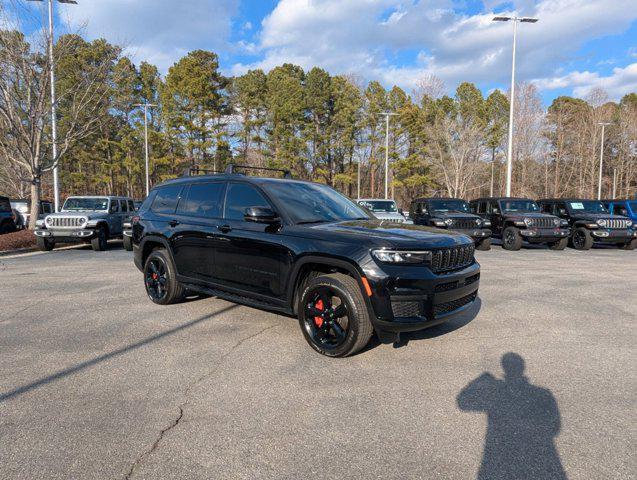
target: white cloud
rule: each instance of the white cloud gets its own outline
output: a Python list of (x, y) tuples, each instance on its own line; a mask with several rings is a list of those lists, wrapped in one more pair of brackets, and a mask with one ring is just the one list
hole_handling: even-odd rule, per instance
[(112, 42), (125, 45), (127, 53), (138, 61), (145, 60), (158, 65), (163, 72), (188, 51), (199, 48), (217, 51), (228, 50), (228, 40), (231, 29), (231, 19), (238, 11), (238, 0), (179, 0), (175, 1), (151, 0), (83, 0), (76, 5), (60, 6), (59, 16), (71, 30), (81, 28), (89, 39), (103, 37)]
[(593, 72), (585, 71), (581, 72), (575, 71), (563, 76), (557, 77), (538, 79), (533, 82), (540, 88), (548, 90), (570, 88), (575, 96), (580, 97), (585, 97), (593, 90), (597, 88), (603, 89), (613, 100), (618, 100), (628, 93), (637, 91), (637, 63), (633, 63), (623, 68), (614, 68), (611, 75), (606, 76), (602, 76), (597, 72)]
[[(334, 73), (356, 73), (367, 78), (381, 79), (410, 89), (422, 75), (433, 74), (443, 79), (450, 88), (465, 80), (481, 84), (498, 82), (507, 85), (510, 74), (512, 30), (511, 23), (492, 23), (493, 13), (467, 15), (456, 11), (457, 2), (449, 0), (350, 0), (281, 0), (274, 10), (263, 20), (259, 46), (263, 58), (249, 65), (235, 64), (232, 70), (237, 73), (256, 67), (267, 69), (285, 62), (297, 63), (305, 68), (318, 65)], [(587, 40), (623, 32), (637, 17), (634, 0), (541, 0), (537, 2), (519, 0), (514, 3), (519, 13), (538, 16), (541, 20), (535, 24), (520, 24), (518, 30), (518, 80), (551, 77)], [(420, 52), (415, 60), (391, 62), (400, 52)], [(496, 0), (489, 4), (494, 8), (511, 3)]]

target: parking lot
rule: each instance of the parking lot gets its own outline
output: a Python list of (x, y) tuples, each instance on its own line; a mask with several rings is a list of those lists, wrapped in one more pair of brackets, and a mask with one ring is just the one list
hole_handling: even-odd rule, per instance
[(556, 252), (538, 248), (509, 253), (499, 248), (477, 254), (482, 266), (480, 301), (472, 310), (444, 325), (405, 337), (400, 345), (372, 345), (354, 357), (334, 360), (317, 355), (305, 344), (295, 320), (208, 297), (165, 308), (149, 302), (130, 254), (115, 244), (105, 253), (83, 248), (0, 259), (0, 282), (3, 302), (0, 312), (0, 478), (245, 478), (454, 478), (565, 478), (573, 479), (636, 478), (636, 387), (637, 253), (609, 249)]

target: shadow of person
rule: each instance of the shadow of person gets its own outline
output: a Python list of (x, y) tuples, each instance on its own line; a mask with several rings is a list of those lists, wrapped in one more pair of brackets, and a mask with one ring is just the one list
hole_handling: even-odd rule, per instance
[(516, 353), (508, 353), (502, 356), (501, 362), (505, 376), (501, 380), (486, 372), (467, 385), (456, 397), (459, 408), (464, 411), (486, 412), (488, 419), (488, 424), (482, 461), (477, 478), (481, 480), (559, 479), (563, 480), (567, 478), (554, 443), (554, 439), (560, 431), (560, 415), (556, 400), (549, 390), (531, 384), (524, 375), (524, 359)]

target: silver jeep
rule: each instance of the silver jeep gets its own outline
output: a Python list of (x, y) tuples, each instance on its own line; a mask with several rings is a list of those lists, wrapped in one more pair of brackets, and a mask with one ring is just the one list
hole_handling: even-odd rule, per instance
[(60, 212), (48, 215), (42, 220), (38, 220), (37, 228), (34, 233), (37, 237), (37, 245), (40, 250), (49, 251), (53, 249), (56, 243), (70, 243), (79, 242), (90, 243), (95, 251), (106, 251), (108, 239), (121, 238), (123, 234), (123, 224), (134, 213), (134, 204), (132, 199), (126, 197), (110, 196), (76, 196), (67, 198)]

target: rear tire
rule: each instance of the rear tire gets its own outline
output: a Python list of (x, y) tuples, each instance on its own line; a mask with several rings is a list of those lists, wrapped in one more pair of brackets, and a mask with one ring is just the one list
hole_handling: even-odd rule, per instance
[(38, 250), (43, 251), (50, 251), (54, 249), (55, 247), (55, 241), (42, 237), (36, 237), (36, 242)]
[(637, 247), (637, 239), (634, 239), (629, 242), (625, 244), (620, 247), (621, 248), (624, 250), (635, 250)]
[(557, 250), (555, 251), (563, 250), (565, 249), (568, 243), (568, 238), (564, 238), (555, 242), (551, 242), (547, 244), (551, 250)]
[(504, 249), (511, 251), (517, 251), (521, 249), (523, 240), (518, 228), (511, 226), (504, 229), (502, 236), (502, 245)]
[(107, 248), (107, 237), (106, 230), (102, 227), (100, 227), (97, 232), (97, 233), (91, 240), (91, 244), (94, 251), (105, 251)]
[(153, 251), (148, 257), (144, 265), (144, 282), (147, 294), (152, 302), (161, 305), (168, 305), (182, 301), (186, 292), (184, 288), (176, 279), (176, 270), (169, 255), (165, 249), (159, 249)]
[(571, 240), (571, 244), (574, 249), (583, 251), (588, 250), (592, 248), (594, 242), (592, 237), (587, 229), (582, 227), (579, 227), (573, 232)]
[[(358, 282), (353, 278), (347, 275), (339, 273), (321, 275), (308, 281), (299, 297), (298, 314), (299, 323), (304, 337), (313, 349), (319, 353), (331, 357), (344, 357), (356, 353), (368, 343), (373, 333), (373, 328), (365, 300)], [(325, 314), (324, 319), (311, 315), (319, 313)], [(339, 299), (337, 305), (334, 299)], [(340, 317), (338, 312), (344, 312)]]
[(133, 251), (132, 238), (125, 235), (123, 237), (123, 246), (126, 251)]
[(484, 251), (488, 251), (491, 250), (491, 238), (486, 238), (482, 240), (476, 243), (476, 250)]

